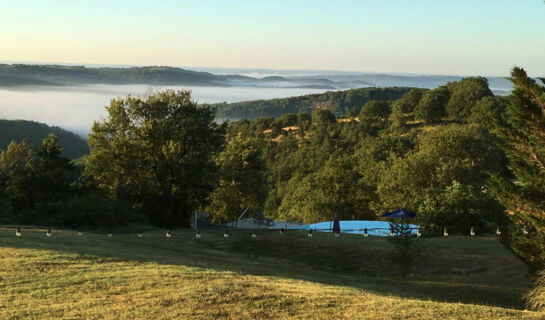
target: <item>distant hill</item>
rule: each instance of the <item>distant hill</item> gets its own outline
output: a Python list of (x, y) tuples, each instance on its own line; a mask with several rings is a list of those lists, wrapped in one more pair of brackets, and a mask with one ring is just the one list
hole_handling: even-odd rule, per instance
[(131, 84), (172, 85), (213, 86), (258, 86), (294, 88), (300, 87), (309, 88), (335, 89), (334, 82), (321, 79), (298, 78), (290, 79), (283, 77), (254, 78), (241, 75), (215, 75), (207, 72), (193, 71), (175, 67), (159, 66), (116, 68), (109, 67), (91, 68), (82, 66), (43, 65), (9, 64), (0, 64), (0, 87), (32, 85), (55, 86), (70, 86), (92, 84), (112, 84), (116, 85)]
[(31, 121), (21, 120), (6, 120), (0, 119), (0, 149), (4, 150), (11, 141), (14, 140), (18, 142), (24, 140), (37, 148), (41, 146), (41, 141), (51, 133), (55, 134), (58, 138), (58, 143), (63, 147), (62, 156), (71, 159), (75, 159), (83, 156), (89, 153), (87, 142), (79, 136), (71, 132), (55, 126), (49, 126), (45, 124)]
[(13, 85), (70, 85), (93, 84), (99, 83), (108, 84), (136, 84), (140, 83), (151, 84), (181, 84), (204, 85), (227, 85), (226, 80), (229, 76), (218, 76), (205, 72), (192, 71), (179, 68), (167, 67), (144, 67), (122, 68), (89, 68), (82, 66), (38, 65), (12, 64), (0, 64), (0, 85), (6, 86)]
[(398, 99), (411, 88), (407, 87), (378, 88), (373, 87), (340, 91), (329, 91), (322, 94), (315, 94), (284, 98), (218, 104), (211, 105), (217, 109), (216, 117), (220, 118), (239, 119), (243, 118), (250, 119), (255, 119), (261, 117), (278, 117), (290, 113), (295, 114), (301, 112), (310, 112), (316, 107), (326, 108), (338, 115), (343, 115), (352, 108), (356, 107), (358, 110), (367, 102), (373, 100), (394, 100)]
[[(457, 81), (464, 78), (460, 76), (444, 75), (392, 74), (346, 72), (307, 73), (303, 72), (297, 73), (286, 71), (280, 75), (272, 75), (260, 77), (257, 73), (256, 77), (240, 74), (214, 74), (210, 72), (189, 70), (176, 67), (160, 66), (128, 67), (97, 67), (54, 65), (0, 64), (0, 87), (21, 86), (73, 86), (93, 84), (110, 84), (114, 85), (135, 84), (195, 86), (244, 87), (293, 88), (306, 88), (332, 90), (342, 90), (365, 87), (405, 87), (434, 88), (452, 81)], [(511, 92), (511, 82), (502, 77), (488, 77), (491, 89), (498, 92)]]

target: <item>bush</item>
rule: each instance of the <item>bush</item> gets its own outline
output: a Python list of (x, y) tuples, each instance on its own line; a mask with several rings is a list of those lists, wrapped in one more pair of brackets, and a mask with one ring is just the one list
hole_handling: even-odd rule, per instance
[(405, 275), (410, 272), (411, 265), (415, 258), (417, 253), (417, 249), (416, 245), (418, 240), (412, 233), (410, 225), (406, 223), (400, 222), (390, 222), (390, 226), (395, 236), (387, 239), (394, 247), (396, 254), (396, 260), (399, 265), (401, 274)]
[(33, 225), (52, 226), (74, 228), (110, 228), (119, 226), (146, 222), (142, 214), (139, 212), (130, 208), (129, 205), (121, 201), (108, 199), (96, 194), (86, 194), (69, 197), (65, 200), (56, 202), (38, 203), (35, 209), (23, 210), (8, 218), (7, 222)]
[(526, 304), (528, 308), (536, 310), (545, 311), (545, 270), (542, 270), (538, 275), (536, 279), (534, 284), (534, 288), (529, 292), (525, 295), (526, 300)]

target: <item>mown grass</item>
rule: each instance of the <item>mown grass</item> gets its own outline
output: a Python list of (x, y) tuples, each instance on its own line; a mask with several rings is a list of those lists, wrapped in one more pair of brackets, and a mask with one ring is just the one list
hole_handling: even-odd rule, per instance
[(329, 234), (315, 233), (311, 239), (303, 232), (291, 232), (285, 235), (262, 231), (252, 241), (249, 231), (231, 233), (227, 240), (220, 231), (205, 231), (197, 241), (192, 232), (175, 230), (172, 238), (166, 239), (162, 230), (148, 231), (143, 238), (137, 238), (134, 233), (116, 234), (111, 238), (102, 233), (85, 233), (81, 238), (73, 231), (53, 231), (52, 237), (46, 238), (44, 231), (23, 231), (22, 237), (16, 239), (13, 229), (0, 229), (0, 319), (186, 319), (190, 318), (207, 319), (416, 319), (544, 319), (544, 314), (524, 311), (520, 296), (531, 286), (525, 275), (525, 266), (502, 247), (497, 239), (459, 237), (424, 239), (419, 245), (421, 253), (408, 276), (400, 277), (390, 244), (383, 238), (344, 235), (338, 239)]

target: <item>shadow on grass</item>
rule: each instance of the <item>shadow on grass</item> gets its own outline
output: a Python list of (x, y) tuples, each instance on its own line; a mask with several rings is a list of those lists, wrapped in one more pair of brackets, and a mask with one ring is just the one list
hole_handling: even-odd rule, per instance
[[(351, 287), (382, 295), (446, 302), (455, 302), (491, 305), (512, 308), (523, 308), (521, 297), (530, 284), (524, 276), (526, 267), (494, 239), (458, 238), (425, 240), (421, 248), (422, 253), (413, 267), (414, 271), (406, 277), (399, 276), (392, 254), (391, 245), (383, 238), (371, 238), (362, 241), (362, 236), (348, 235), (336, 239), (330, 234), (316, 234), (309, 239), (303, 231), (293, 232), (286, 235), (261, 231), (256, 239), (250, 237), (251, 231), (232, 231), (226, 240), (220, 231), (205, 231), (199, 240), (192, 231), (173, 230), (173, 238), (167, 239), (163, 231), (156, 230), (146, 233), (142, 239), (133, 234), (115, 234), (110, 239), (104, 234), (87, 233), (78, 237), (75, 231), (55, 231), (50, 239), (41, 231), (26, 231), (21, 238), (16, 238), (12, 230), (0, 230), (0, 247), (38, 249), (80, 255), (86, 258), (107, 258), (116, 261), (134, 261), (173, 265), (179, 265), (262, 276), (270, 276), (309, 281), (324, 284)], [(479, 266), (478, 272), (466, 274), (452, 274), (453, 266)]]

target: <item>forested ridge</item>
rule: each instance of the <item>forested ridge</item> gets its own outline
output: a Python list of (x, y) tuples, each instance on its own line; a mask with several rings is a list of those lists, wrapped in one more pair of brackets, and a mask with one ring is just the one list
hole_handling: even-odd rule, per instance
[[(187, 92), (167, 91), (142, 97), (115, 98), (107, 108), (109, 118), (95, 123), (89, 138), (90, 155), (78, 162), (86, 167), (75, 185), (75, 195), (86, 198), (91, 194), (127, 205), (127, 213), (133, 210), (158, 225), (183, 225), (192, 210), (209, 211), (214, 222), (231, 222), (247, 205), (252, 211), (264, 210), (266, 215), (285, 220), (309, 223), (327, 220), (337, 211), (344, 219), (376, 219), (385, 211), (402, 207), (419, 213), (418, 223), (437, 230), (445, 226), (461, 232), (473, 226), (489, 233), (508, 224), (503, 206), (486, 186), (490, 172), (509, 179), (506, 156), (501, 146), (496, 127), (502, 120), (510, 98), (494, 96), (488, 87), (487, 78), (473, 77), (450, 83), (432, 90), (413, 88), (365, 88), (283, 99), (264, 100), (257, 103), (276, 107), (283, 105), (298, 113), (218, 124), (212, 119), (219, 114), (217, 106), (198, 106)], [(8, 170), (15, 160), (37, 164), (34, 156), (25, 160), (24, 154), (41, 153), (39, 141), (52, 131), (62, 156), (79, 146), (82, 139), (67, 142), (65, 132), (32, 122), (20, 121), (3, 121), (4, 137), (15, 140), (7, 147), (8, 141), (3, 141), (4, 170)], [(22, 210), (32, 217), (37, 204), (24, 200), (24, 209), (11, 205), (12, 214)], [(256, 112), (255, 102), (239, 103), (241, 110), (250, 106), (250, 112)], [(62, 219), (40, 217), (45, 222), (65, 224)], [(122, 223), (112, 211), (112, 223)], [(24, 189), (13, 193), (13, 197), (23, 196)], [(9, 193), (4, 196), (9, 207), (12, 200)]]
[(33, 85), (71, 85), (94, 84), (141, 84), (176, 85), (227, 86), (229, 80), (259, 80), (253, 78), (235, 75), (216, 75), (206, 72), (193, 71), (175, 67), (158, 66), (130, 67), (117, 68), (113, 67), (100, 67), (96, 68), (81, 66), (43, 65), (13, 64), (0, 64), (0, 86)]
[(368, 88), (361, 88), (342, 91), (329, 91), (322, 94), (314, 94), (285, 98), (227, 103), (216, 104), (212, 105), (216, 110), (217, 116), (222, 118), (239, 119), (255, 119), (261, 117), (279, 117), (285, 114), (304, 112), (310, 112), (316, 108), (322, 108), (327, 109), (337, 115), (343, 115), (350, 112), (355, 115), (366, 102), (374, 100), (394, 100), (398, 99), (411, 88), (403, 87), (382, 88), (372, 87)]
[[(310, 113), (287, 114), (277, 118), (262, 118), (250, 121), (242, 120), (231, 123), (227, 129), (228, 135), (226, 153), (239, 153), (243, 150), (255, 150), (260, 154), (265, 182), (256, 183), (255, 178), (248, 181), (244, 179), (250, 168), (233, 180), (240, 180), (240, 188), (253, 190), (255, 197), (251, 200), (262, 204), (267, 214), (282, 219), (307, 223), (328, 220), (336, 210), (344, 219), (377, 219), (384, 212), (401, 207), (418, 212), (418, 223), (440, 230), (445, 226), (461, 232), (473, 226), (491, 232), (507, 223), (502, 206), (490, 192), (484, 192), (489, 171), (507, 177), (506, 159), (495, 133), (494, 123), (502, 120), (501, 115), (508, 102), (507, 98), (493, 96), (484, 78), (468, 78), (433, 90), (403, 89), (400, 98), (386, 101), (376, 100), (365, 102), (357, 110), (349, 109), (345, 117), (337, 117), (329, 108), (316, 108)], [(211, 194), (214, 216), (219, 221), (230, 220), (229, 212), (241, 211), (245, 205), (221, 190)], [(218, 203), (232, 205), (228, 210), (223, 210), (224, 217), (218, 214)], [(255, 194), (258, 190), (249, 186), (262, 184), (268, 186), (263, 194)]]
[(6, 120), (0, 119), (0, 150), (6, 149), (10, 142), (14, 141), (18, 142), (25, 141), (34, 147), (38, 148), (41, 144), (42, 140), (52, 133), (56, 135), (63, 148), (61, 155), (70, 159), (75, 159), (83, 156), (89, 153), (89, 149), (86, 141), (82, 138), (74, 133), (55, 126), (50, 126), (38, 122), (22, 120)]

